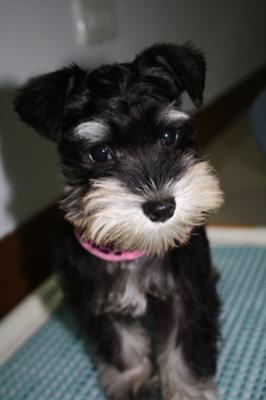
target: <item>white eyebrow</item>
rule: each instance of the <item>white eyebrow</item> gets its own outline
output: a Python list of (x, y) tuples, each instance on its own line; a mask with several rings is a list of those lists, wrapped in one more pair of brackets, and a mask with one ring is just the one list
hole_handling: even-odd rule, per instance
[(105, 140), (109, 135), (109, 131), (108, 126), (104, 123), (96, 121), (90, 121), (79, 124), (75, 129), (74, 132), (78, 137), (85, 138), (93, 142), (96, 142)]
[(165, 108), (159, 115), (159, 120), (162, 120), (166, 122), (172, 122), (186, 120), (190, 118), (189, 114), (186, 113), (182, 111), (177, 110), (173, 108)]

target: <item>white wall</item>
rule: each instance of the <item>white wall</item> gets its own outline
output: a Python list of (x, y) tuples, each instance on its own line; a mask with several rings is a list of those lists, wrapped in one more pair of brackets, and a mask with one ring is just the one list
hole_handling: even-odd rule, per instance
[(0, 156), (0, 237), (10, 232), (19, 224), (37, 211), (56, 199), (61, 191), (57, 159), (53, 145), (42, 139), (20, 124), (10, 108), (10, 101), (16, 84), (37, 73), (49, 71), (74, 60), (91, 66), (103, 61), (130, 59), (139, 49), (156, 41), (172, 41), (182, 43), (190, 39), (205, 50), (209, 66), (205, 99), (209, 101), (266, 62), (265, 27), (266, 4), (265, 0), (226, 0), (222, 1), (204, 0), (116, 0), (118, 19), (118, 36), (105, 44), (86, 47), (78, 47), (75, 40), (71, 9), (71, 0), (0, 0)]

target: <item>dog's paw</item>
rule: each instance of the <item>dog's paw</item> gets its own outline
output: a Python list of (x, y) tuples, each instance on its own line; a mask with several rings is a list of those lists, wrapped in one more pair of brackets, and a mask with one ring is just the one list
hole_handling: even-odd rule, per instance
[(166, 398), (166, 400), (217, 400), (219, 399), (217, 390), (216, 389), (212, 389), (208, 390), (209, 389), (203, 390), (192, 388), (194, 389), (189, 392), (179, 391), (177, 392), (171, 396)]
[(161, 399), (161, 386), (159, 376), (155, 375), (143, 386), (139, 388), (138, 392), (136, 393), (132, 396), (132, 400), (157, 400)]

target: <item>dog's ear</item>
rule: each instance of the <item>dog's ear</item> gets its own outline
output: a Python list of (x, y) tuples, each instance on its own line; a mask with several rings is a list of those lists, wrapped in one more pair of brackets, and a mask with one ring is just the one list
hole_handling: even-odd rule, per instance
[(14, 108), (22, 120), (41, 134), (57, 142), (62, 132), (63, 124), (63, 119), (66, 111), (70, 108), (80, 105), (85, 99), (84, 95), (87, 89), (86, 80), (86, 72), (76, 65), (75, 65), (50, 73), (38, 76), (29, 80), (26, 84), (19, 89), (17, 95), (14, 100)]
[(205, 84), (206, 63), (204, 56), (201, 51), (193, 47), (192, 43), (187, 43), (181, 46), (165, 43), (167, 44), (156, 44), (146, 49), (137, 56), (135, 61), (139, 69), (147, 69), (146, 73), (148, 74), (150, 69), (151, 74), (155, 73), (153, 69), (157, 67), (172, 78), (177, 88), (177, 96), (181, 94), (184, 90), (188, 93), (192, 101), (196, 107), (200, 107), (203, 100), (203, 92)]

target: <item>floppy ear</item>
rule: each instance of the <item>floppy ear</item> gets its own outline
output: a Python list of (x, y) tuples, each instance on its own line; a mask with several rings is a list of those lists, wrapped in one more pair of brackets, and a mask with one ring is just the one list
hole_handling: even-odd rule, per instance
[(77, 66), (72, 64), (72, 66), (50, 73), (38, 76), (29, 80), (26, 84), (19, 89), (17, 95), (14, 100), (14, 106), (15, 110), (23, 121), (45, 136), (57, 142), (62, 132), (63, 124), (63, 118), (67, 109), (72, 106), (76, 106), (82, 102), (82, 96), (86, 91), (86, 72)]
[(189, 43), (181, 46), (165, 43), (167, 44), (156, 44), (140, 53), (137, 57), (135, 61), (140, 68), (154, 69), (154, 68), (158, 67), (172, 77), (177, 88), (177, 96), (180, 95), (183, 91), (187, 91), (192, 101), (197, 108), (201, 106), (203, 99), (203, 93), (205, 82), (206, 63), (203, 53), (199, 50), (193, 47), (193, 45)]

